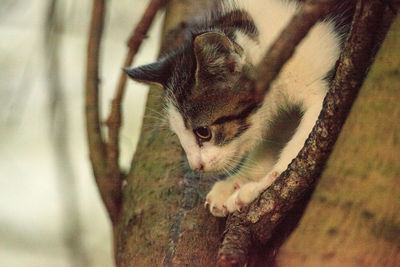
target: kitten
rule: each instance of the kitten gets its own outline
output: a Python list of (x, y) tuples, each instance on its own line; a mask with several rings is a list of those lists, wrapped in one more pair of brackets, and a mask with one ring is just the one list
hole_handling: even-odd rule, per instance
[[(249, 204), (279, 176), (296, 156), (303, 146), (317, 119), (337, 60), (339, 56), (343, 39), (348, 28), (345, 22), (349, 20), (351, 12), (345, 12), (340, 16), (333, 16), (315, 25), (297, 48), (295, 54), (286, 64), (277, 78), (261, 98), (256, 95), (252, 83), (254, 76), (254, 69), (302, 3), (292, 1), (272, 0), (258, 0), (238, 1), (228, 0), (219, 2), (213, 10), (190, 24), (186, 32), (184, 44), (155, 63), (126, 70), (129, 76), (137, 81), (158, 83), (164, 86), (170, 126), (171, 130), (176, 133), (185, 152), (191, 169), (198, 173), (209, 172), (220, 173), (224, 179), (214, 184), (207, 196), (205, 204), (214, 216), (224, 216)], [(348, 0), (338, 10), (350, 10)]]

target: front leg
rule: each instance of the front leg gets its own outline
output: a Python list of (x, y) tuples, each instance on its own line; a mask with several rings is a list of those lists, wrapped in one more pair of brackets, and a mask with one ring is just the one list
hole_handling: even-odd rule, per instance
[(283, 149), (277, 162), (269, 173), (257, 182), (248, 183), (244, 185), (233, 195), (228, 199), (225, 205), (230, 213), (236, 210), (240, 210), (242, 207), (246, 206), (259, 196), (259, 194), (268, 188), (275, 180), (287, 167), (290, 163), (297, 155), (304, 145), (306, 140), (311, 132), (318, 118), (322, 105), (322, 100), (309, 107), (305, 112), (295, 133)]
[(315, 102), (306, 109), (298, 127), (296, 131), (289, 142), (284, 147), (277, 162), (272, 169), (272, 172), (275, 172), (279, 174), (286, 170), (288, 166), (291, 162), (297, 155), (303, 147), (315, 124), (322, 108), (323, 97), (319, 99), (319, 100)]

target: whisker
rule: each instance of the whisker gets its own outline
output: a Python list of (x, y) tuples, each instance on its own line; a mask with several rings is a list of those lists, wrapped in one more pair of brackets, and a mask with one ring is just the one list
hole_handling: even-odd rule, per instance
[(153, 113), (153, 115), (158, 115), (163, 118), (167, 118), (167, 115), (164, 113), (158, 111), (154, 109), (150, 108), (147, 107), (146, 109), (150, 111), (150, 114), (149, 115)]
[(167, 122), (167, 119), (165, 118), (155, 116), (151, 115), (147, 114), (149, 115), (142, 116), (145, 118), (156, 119), (158, 120)]

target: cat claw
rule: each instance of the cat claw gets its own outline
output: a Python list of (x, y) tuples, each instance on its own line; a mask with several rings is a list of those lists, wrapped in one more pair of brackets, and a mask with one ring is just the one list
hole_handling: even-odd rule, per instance
[(231, 213), (237, 210), (237, 207), (236, 202), (237, 196), (239, 192), (239, 190), (237, 190), (227, 199), (223, 205), (227, 209), (229, 213)]
[(279, 176), (279, 173), (276, 171), (275, 171), (271, 173), (270, 176), (275, 179)]
[(240, 213), (242, 211), (244, 206), (245, 206), (245, 202), (244, 204), (239, 198), (236, 198), (235, 202), (236, 208)]
[(222, 208), (221, 209), (215, 206), (213, 206), (210, 210), (210, 211), (214, 216), (219, 217), (226, 217), (226, 216), (228, 212), (226, 208), (227, 207), (222, 206)]
[(209, 199), (205, 199), (207, 200), (204, 202), (204, 208), (206, 208), (207, 210), (207, 208), (210, 204), (210, 200)]
[(241, 184), (237, 182), (236, 182), (234, 185), (234, 191), (238, 190), (239, 188), (240, 190)]
[[(215, 184), (214, 185), (211, 190), (207, 195), (205, 199), (204, 206), (207, 209), (211, 212), (211, 214), (217, 217), (223, 217), (227, 216), (231, 209), (230, 206), (232, 205), (227, 205), (226, 201), (231, 195), (239, 190), (238, 188), (242, 185), (241, 181), (233, 180), (228, 180), (226, 181), (220, 181)], [(231, 203), (234, 204), (234, 202)]]
[(223, 205), (220, 209), (215, 203), (212, 203), (212, 200), (209, 198), (208, 197), (204, 203), (204, 208), (209, 209), (210, 213), (217, 217), (226, 217), (228, 213), (227, 207)]
[(246, 184), (239, 190), (234, 194), (228, 203), (232, 203), (234, 205), (231, 205), (229, 210), (232, 212), (236, 210), (241, 211), (239, 212), (243, 211), (244, 207), (248, 206), (260, 193), (261, 191), (260, 184), (257, 182), (252, 182)]

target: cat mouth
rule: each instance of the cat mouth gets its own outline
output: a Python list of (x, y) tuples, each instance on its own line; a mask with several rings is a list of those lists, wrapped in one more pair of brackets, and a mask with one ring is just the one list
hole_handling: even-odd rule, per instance
[(241, 172), (242, 168), (245, 164), (247, 160), (248, 156), (249, 153), (245, 153), (242, 157), (235, 165), (227, 167), (224, 167), (217, 170), (213, 170), (201, 172), (197, 172), (190, 168), (188, 163), (186, 160), (187, 164), (187, 167), (193, 175), (201, 177), (205, 175), (208, 176), (208, 175), (215, 176), (219, 179), (222, 180), (235, 175)]

